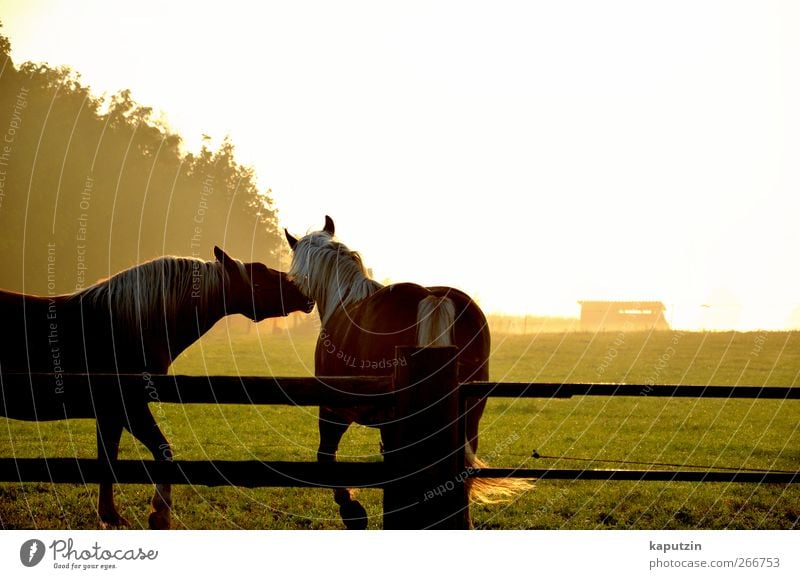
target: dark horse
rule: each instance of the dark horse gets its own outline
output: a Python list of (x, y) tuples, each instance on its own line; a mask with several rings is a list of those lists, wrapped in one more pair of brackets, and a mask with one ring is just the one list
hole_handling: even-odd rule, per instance
[[(486, 319), (478, 305), (463, 292), (449, 287), (423, 287), (409, 282), (383, 286), (368, 277), (359, 255), (334, 239), (334, 223), (327, 215), (324, 230), (311, 233), (298, 240), (286, 231), (286, 237), (294, 253), (289, 278), (317, 305), (321, 320), (321, 331), (315, 354), (315, 375), (327, 376), (391, 375), (394, 367), (395, 347), (403, 345), (436, 346), (454, 345), (458, 347), (458, 378), (460, 382), (489, 380), (490, 334)], [(365, 405), (346, 409), (321, 407), (319, 415), (320, 442), (317, 457), (318, 461), (335, 461), (338, 447), (343, 435), (353, 422), (381, 429), (391, 418), (374, 407)], [(465, 453), (469, 467), (482, 465), (476, 456), (478, 445), (478, 426), (486, 403), (485, 399), (467, 400)], [(349, 489), (335, 489), (334, 496), (347, 528), (365, 528), (367, 521), (365, 509), (351, 497)], [(523, 488), (522, 484), (503, 481), (496, 483), (469, 480), (471, 499), (489, 501), (500, 496), (508, 496)]]
[[(9, 337), (0, 351), (0, 375), (10, 373), (54, 373), (54, 387), (60, 396), (31, 400), (31, 395), (13, 397), (4, 391), (0, 411), (8, 418), (27, 420), (56, 420), (68, 418), (96, 418), (98, 459), (108, 466), (116, 460), (123, 427), (144, 444), (158, 461), (173, 460), (170, 445), (156, 423), (146, 401), (147, 374), (165, 373), (173, 360), (224, 316), (238, 312), (255, 321), (300, 310), (309, 312), (314, 305), (281, 272), (270, 269), (260, 263), (242, 263), (214, 247), (215, 261), (176, 257), (163, 257), (131, 268), (95, 285), (70, 295), (43, 297), (0, 291), (0, 318), (5, 336)], [(77, 401), (70, 399), (69, 392), (58, 392), (59, 376), (64, 373), (143, 373), (141, 402), (122, 401), (116, 384), (92, 385), (90, 400)], [(170, 485), (157, 485), (148, 522), (151, 528), (169, 528), (171, 504)], [(114, 504), (113, 488), (111, 482), (100, 484), (98, 513), (102, 527), (128, 525)], [(25, 403), (12, 401), (27, 398)]]

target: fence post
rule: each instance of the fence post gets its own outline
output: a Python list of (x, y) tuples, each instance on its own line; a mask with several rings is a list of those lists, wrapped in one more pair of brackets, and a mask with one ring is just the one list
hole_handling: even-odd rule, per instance
[(397, 366), (395, 372), (395, 417), (391, 424), (383, 428), (388, 481), (384, 488), (384, 529), (469, 529), (469, 515), (464, 466), (464, 439), (463, 423), (460, 418), (459, 389), (455, 347), (422, 348), (414, 347), (398, 347), (396, 351)]

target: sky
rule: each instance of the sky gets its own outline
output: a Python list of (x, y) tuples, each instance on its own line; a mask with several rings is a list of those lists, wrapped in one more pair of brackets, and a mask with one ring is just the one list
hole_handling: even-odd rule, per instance
[(241, 161), (255, 168), (262, 189), (271, 188), (281, 224), (297, 235), (322, 227), (325, 214), (334, 218), (340, 240), (360, 252), (377, 279), (451, 285), (468, 291), (489, 313), (578, 316), (578, 300), (661, 300), (674, 327), (693, 329), (778, 329), (800, 326), (800, 276), (798, 272), (800, 175), (800, 3), (762, 0), (453, 2), (155, 2), (0, 0), (2, 32), (11, 39), (14, 62), (31, 60), (71, 66), (97, 94), (130, 88), (136, 101), (158, 110), (192, 150), (207, 133), (215, 144), (229, 134)]

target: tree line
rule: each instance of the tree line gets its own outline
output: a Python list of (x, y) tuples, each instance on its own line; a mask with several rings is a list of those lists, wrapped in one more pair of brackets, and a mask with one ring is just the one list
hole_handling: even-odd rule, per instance
[(246, 261), (260, 261), (275, 266), (283, 241), (278, 229), (276, 212), (269, 191), (259, 192), (253, 169), (239, 163), (229, 138), (213, 150), (206, 142), (198, 152), (183, 151), (181, 137), (154, 116), (152, 108), (136, 103), (127, 89), (110, 96), (95, 96), (77, 73), (67, 68), (29, 62), (17, 65), (12, 61), (10, 40), (0, 34), (0, 260), (0, 288), (39, 294), (70, 293), (133, 265), (161, 255), (189, 255), (211, 260), (213, 245), (223, 246), (230, 254)]

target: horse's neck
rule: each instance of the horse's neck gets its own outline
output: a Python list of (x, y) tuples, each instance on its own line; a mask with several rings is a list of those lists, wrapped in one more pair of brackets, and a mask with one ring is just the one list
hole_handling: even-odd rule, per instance
[(225, 316), (234, 312), (226, 311), (222, 296), (218, 300), (214, 300), (204, 308), (200, 308), (193, 304), (188, 304), (180, 310), (175, 317), (174, 322), (168, 330), (170, 363), (181, 353), (195, 342)]
[(350, 281), (346, 286), (342, 286), (334, 282), (324, 291), (322, 296), (315, 300), (318, 304), (322, 323), (327, 322), (334, 313), (340, 309), (359, 303), (383, 287), (380, 283), (363, 275)]

